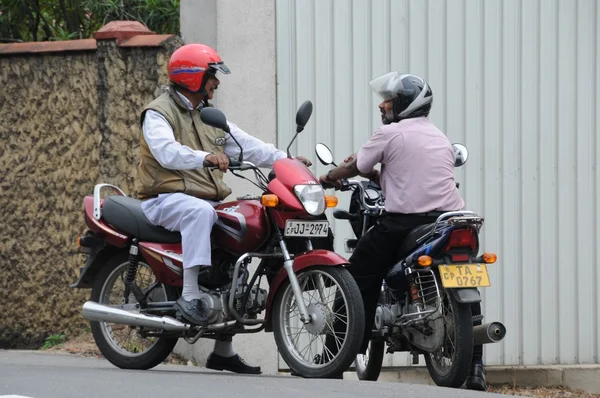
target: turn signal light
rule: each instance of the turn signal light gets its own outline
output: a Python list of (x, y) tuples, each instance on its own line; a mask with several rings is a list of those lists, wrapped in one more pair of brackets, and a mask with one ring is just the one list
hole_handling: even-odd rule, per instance
[(266, 194), (261, 197), (261, 203), (266, 207), (276, 207), (279, 203), (279, 199), (276, 195), (272, 194)]
[(497, 255), (494, 253), (484, 253), (482, 257), (483, 257), (483, 261), (488, 264), (491, 264), (496, 262), (497, 260)]
[(335, 196), (330, 195), (326, 195), (325, 198), (326, 206), (327, 208), (336, 207), (338, 203), (338, 198)]
[(81, 237), (78, 237), (77, 240), (77, 246), (80, 247), (81, 247)]
[(431, 265), (432, 263), (432, 258), (429, 256), (425, 255), (418, 257), (418, 264), (422, 266), (427, 267)]

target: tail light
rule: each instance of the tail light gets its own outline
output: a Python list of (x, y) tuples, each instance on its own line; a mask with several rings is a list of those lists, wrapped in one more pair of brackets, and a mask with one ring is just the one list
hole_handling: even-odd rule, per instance
[(459, 229), (454, 229), (450, 235), (444, 251), (448, 252), (451, 251), (457, 251), (462, 253), (475, 251), (477, 247), (477, 236), (475, 232), (472, 228), (461, 228)]

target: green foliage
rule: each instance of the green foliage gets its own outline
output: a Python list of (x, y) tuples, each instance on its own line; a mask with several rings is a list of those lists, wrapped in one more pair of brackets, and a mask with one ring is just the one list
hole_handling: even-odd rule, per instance
[(145, 24), (150, 30), (160, 34), (178, 34), (180, 29), (179, 20), (179, 10), (180, 0), (0, 0), (0, 41), (35, 41), (64, 40), (90, 38), (92, 34), (108, 22), (118, 20), (134, 20)]
[(55, 334), (47, 337), (44, 344), (41, 348), (44, 349), (48, 349), (55, 346), (60, 344), (66, 341), (66, 335), (62, 334)]

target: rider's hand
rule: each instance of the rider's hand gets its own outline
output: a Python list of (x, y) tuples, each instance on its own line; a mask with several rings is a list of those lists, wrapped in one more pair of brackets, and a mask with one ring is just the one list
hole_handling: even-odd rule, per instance
[(347, 163), (352, 160), (354, 159), (355, 155), (353, 155), (355, 154), (351, 155), (345, 158), (343, 162), (346, 163)]
[(300, 161), (308, 167), (309, 167), (313, 164), (308, 159), (302, 156), (297, 156), (296, 159)]
[(329, 179), (328, 174), (324, 174), (326, 175), (322, 175), (319, 179), (321, 183), (332, 186), (336, 189), (338, 190), (342, 188), (341, 187), (342, 185), (340, 180), (333, 180)]
[(380, 171), (378, 170), (374, 170), (368, 177), (371, 181), (375, 182), (377, 185), (381, 186), (380, 180), (381, 176)]
[(227, 171), (229, 164), (229, 158), (224, 154), (211, 154), (206, 156), (205, 160), (213, 164), (213, 165), (218, 167), (220, 171), (225, 172)]

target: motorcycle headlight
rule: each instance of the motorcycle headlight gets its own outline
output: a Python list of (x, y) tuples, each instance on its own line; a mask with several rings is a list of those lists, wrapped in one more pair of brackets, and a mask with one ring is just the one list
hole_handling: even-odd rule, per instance
[(307, 212), (311, 215), (320, 215), (324, 213), (326, 206), (325, 197), (325, 193), (321, 185), (315, 185), (296, 185), (294, 188), (295, 193)]

